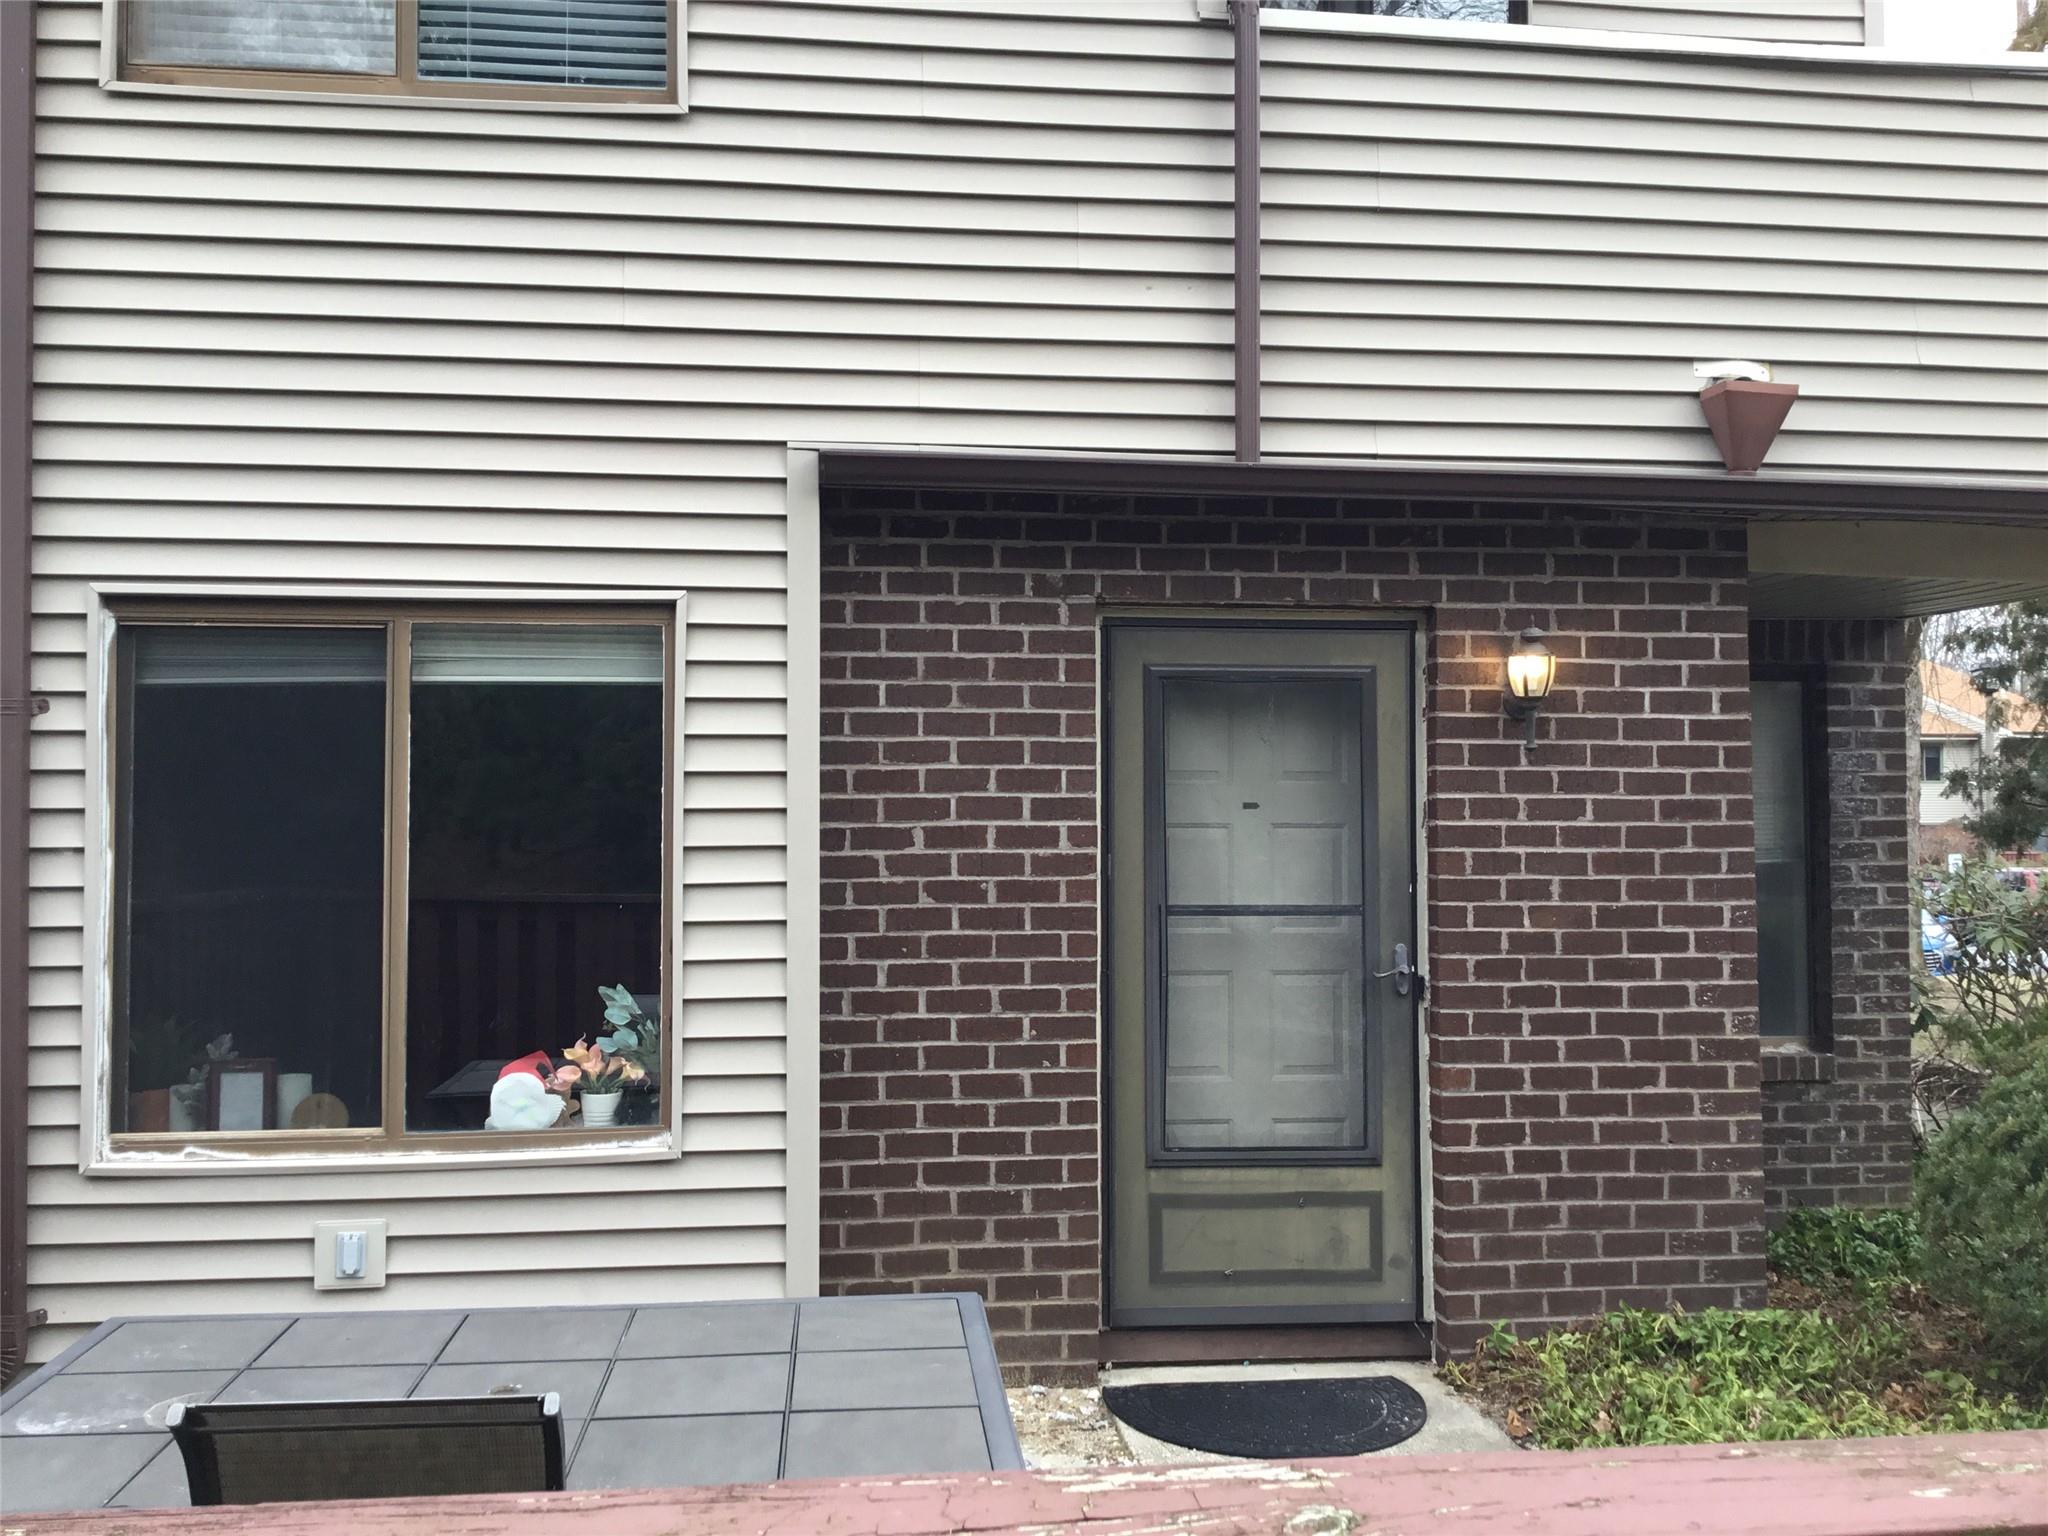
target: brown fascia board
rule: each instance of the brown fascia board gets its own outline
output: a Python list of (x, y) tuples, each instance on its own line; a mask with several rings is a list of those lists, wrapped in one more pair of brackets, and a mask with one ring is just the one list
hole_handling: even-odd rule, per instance
[(1498, 503), (1596, 506), (1737, 517), (1894, 519), (2048, 526), (2048, 480), (1941, 477), (1825, 476), (1791, 471), (1734, 477), (1721, 470), (1651, 470), (1547, 464), (1457, 464), (1386, 460), (1264, 460), (1256, 465), (1193, 455), (1095, 455), (868, 444), (796, 443), (819, 454), (820, 480), (827, 486), (913, 487), (1179, 496), (1284, 495), (1395, 500), (1418, 499)]
[(1799, 393), (1798, 385), (1749, 380), (1722, 380), (1704, 389), (1699, 398), (1712, 435), (1729, 473), (1740, 475), (1756, 474)]

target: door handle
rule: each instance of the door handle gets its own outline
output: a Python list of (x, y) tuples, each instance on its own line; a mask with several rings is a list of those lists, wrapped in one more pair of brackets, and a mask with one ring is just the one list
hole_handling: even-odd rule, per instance
[(1409, 959), (1408, 946), (1404, 943), (1397, 943), (1394, 947), (1394, 963), (1392, 969), (1372, 974), (1374, 979), (1393, 978), (1397, 995), (1407, 996), (1415, 973)]

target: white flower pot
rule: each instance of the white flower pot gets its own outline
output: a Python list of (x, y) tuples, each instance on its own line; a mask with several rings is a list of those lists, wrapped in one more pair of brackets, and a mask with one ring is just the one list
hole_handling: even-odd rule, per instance
[(620, 1091), (601, 1094), (584, 1093), (581, 1097), (585, 1127), (609, 1127), (615, 1125), (618, 1108), (623, 1095)]
[(313, 1092), (313, 1076), (308, 1073), (280, 1073), (276, 1079), (276, 1097), (275, 1126), (286, 1128), (293, 1126), (293, 1114)]
[(196, 1131), (201, 1129), (204, 1116), (204, 1090), (201, 1084), (174, 1085), (169, 1091), (170, 1099), (169, 1129), (173, 1131)]

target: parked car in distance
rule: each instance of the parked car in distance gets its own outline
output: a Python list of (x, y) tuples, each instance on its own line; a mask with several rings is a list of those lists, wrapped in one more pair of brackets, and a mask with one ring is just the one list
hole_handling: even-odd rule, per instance
[(1954, 974), (1960, 945), (1945, 920), (1923, 907), (1920, 914), (1921, 948), (1924, 963), (1929, 975), (1944, 976)]
[(1997, 878), (2006, 888), (2031, 894), (2038, 893), (2042, 886), (2042, 871), (2038, 868), (2011, 866), (1998, 871)]

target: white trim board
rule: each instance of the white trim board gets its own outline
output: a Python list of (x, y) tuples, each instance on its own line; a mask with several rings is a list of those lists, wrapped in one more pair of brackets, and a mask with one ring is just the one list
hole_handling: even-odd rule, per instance
[(785, 906), (787, 939), (785, 1025), (785, 1289), (792, 1296), (818, 1293), (821, 1233), (820, 1158), (820, 911), (821, 644), (821, 519), (818, 453), (794, 448), (788, 455), (787, 677), (788, 719), (786, 734), (788, 789)]

